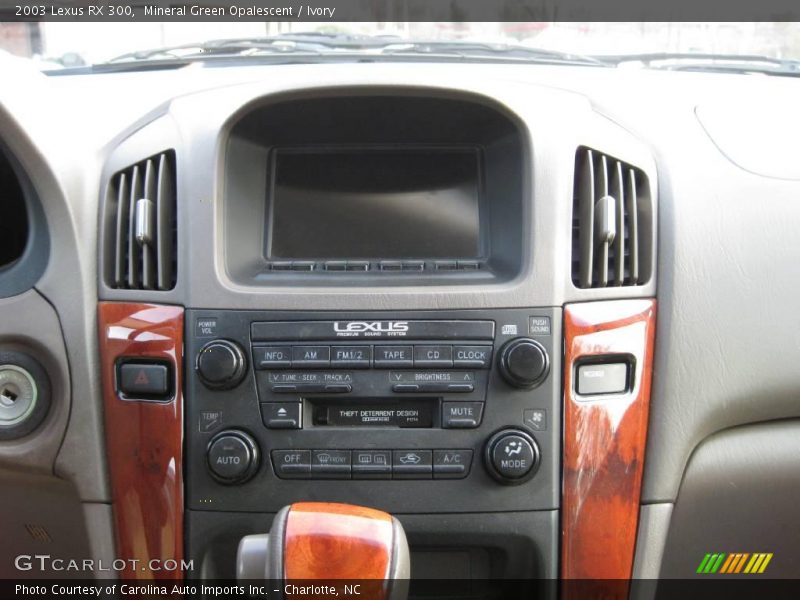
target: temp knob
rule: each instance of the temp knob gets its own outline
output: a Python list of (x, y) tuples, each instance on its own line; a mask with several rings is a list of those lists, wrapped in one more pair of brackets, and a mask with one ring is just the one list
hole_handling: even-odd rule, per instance
[(523, 388), (531, 388), (541, 383), (547, 377), (549, 370), (549, 359), (545, 348), (537, 341), (527, 338), (518, 338), (508, 342), (500, 351), (499, 364), (501, 374), (507, 382), (516, 387)]
[(237, 430), (228, 430), (215, 435), (210, 441), (207, 448), (207, 464), (212, 477), (221, 483), (229, 485), (244, 483), (254, 475), (258, 468), (260, 459), (258, 445), (248, 434)]
[(494, 434), (487, 443), (486, 447), (485, 460), (488, 471), (497, 481), (506, 485), (514, 485), (522, 483), (533, 477), (538, 469), (540, 461), (540, 454), (538, 446), (533, 437), (524, 431), (513, 429), (507, 429)]
[(239, 345), (231, 341), (225, 340), (216, 340), (208, 343), (200, 350), (197, 358), (196, 369), (203, 383), (208, 387), (214, 389), (230, 389), (238, 385), (244, 377), (247, 363), (244, 353)]

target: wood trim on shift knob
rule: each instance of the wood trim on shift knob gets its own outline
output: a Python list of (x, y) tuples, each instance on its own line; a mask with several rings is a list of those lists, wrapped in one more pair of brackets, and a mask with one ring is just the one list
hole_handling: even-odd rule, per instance
[[(133, 303), (101, 302), (98, 306), (98, 325), (107, 453), (111, 482), (117, 559), (139, 560), (137, 568), (130, 563), (118, 576), (128, 579), (181, 579), (182, 571), (150, 571), (148, 563), (152, 559), (181, 561), (183, 557), (182, 400), (182, 371), (183, 323), (184, 311), (183, 307)], [(116, 391), (116, 361), (123, 356), (127, 358), (152, 359), (170, 364), (174, 388), (171, 400), (164, 402), (121, 400)]]
[(390, 576), (393, 542), (393, 524), (391, 515), (379, 510), (344, 504), (308, 502), (292, 504), (287, 518), (284, 537), (284, 572), (286, 580), (341, 579), (357, 580), (386, 579)]
[[(655, 299), (594, 302), (568, 305), (564, 312), (565, 350), (564, 373), (564, 447), (562, 521), (562, 575), (563, 579), (628, 580), (632, 572), (647, 432), (653, 358), (656, 306)], [(600, 355), (624, 355), (633, 358), (635, 371), (630, 392), (623, 394), (578, 397), (573, 381), (576, 361)], [(563, 597), (574, 595), (567, 592), (576, 587), (565, 584)]]

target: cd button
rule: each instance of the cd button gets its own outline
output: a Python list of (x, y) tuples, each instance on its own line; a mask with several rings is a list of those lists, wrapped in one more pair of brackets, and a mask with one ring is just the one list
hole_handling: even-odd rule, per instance
[(414, 346), (414, 366), (419, 367), (453, 367), (453, 350), (452, 346), (429, 345)]
[(292, 366), (299, 367), (326, 366), (330, 363), (330, 346), (294, 346), (292, 349)]

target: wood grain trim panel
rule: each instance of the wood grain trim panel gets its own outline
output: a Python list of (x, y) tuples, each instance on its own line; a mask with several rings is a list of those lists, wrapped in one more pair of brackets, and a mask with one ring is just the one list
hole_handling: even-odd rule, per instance
[[(184, 555), (183, 542), (182, 418), (183, 396), (181, 377), (184, 311), (183, 307), (131, 303), (101, 302), (98, 306), (98, 324), (107, 452), (113, 500), (117, 559), (139, 560), (137, 569), (130, 563), (118, 576), (133, 579), (181, 579), (181, 571), (150, 571), (148, 564), (152, 559), (181, 561)], [(123, 400), (117, 395), (115, 365), (120, 357), (156, 359), (172, 363), (173, 398), (167, 402)]]
[[(656, 308), (655, 299), (594, 302), (568, 305), (564, 313), (565, 350), (564, 373), (564, 465), (563, 469), (561, 566), (563, 579), (604, 579), (627, 580), (632, 574), (647, 431), (652, 372)], [(630, 393), (598, 396), (579, 396), (574, 389), (573, 378), (576, 361), (601, 355), (627, 355), (635, 364)], [(570, 597), (570, 590), (581, 589), (565, 584), (562, 595)]]
[[(286, 580), (310, 580), (317, 579), (340, 580), (385, 580), (390, 574), (393, 538), (393, 527), (391, 515), (378, 510), (344, 504), (310, 502), (293, 504), (287, 518), (284, 541), (285, 573)], [(383, 597), (374, 593), (379, 589), (375, 588), (369, 598)]]

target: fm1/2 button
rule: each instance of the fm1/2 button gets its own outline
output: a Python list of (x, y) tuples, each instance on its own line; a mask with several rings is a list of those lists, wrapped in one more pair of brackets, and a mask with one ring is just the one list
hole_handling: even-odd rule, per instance
[(528, 480), (534, 476), (539, 465), (540, 457), (538, 446), (532, 436), (522, 431), (513, 429), (499, 432), (492, 436), (486, 446), (486, 464), (491, 475), (500, 482), (507, 485), (518, 484)]
[(257, 444), (249, 435), (240, 431), (229, 430), (220, 433), (213, 437), (209, 443), (207, 451), (207, 463), (211, 474), (218, 482), (230, 485), (244, 483), (257, 471), (259, 463), (259, 452)]

